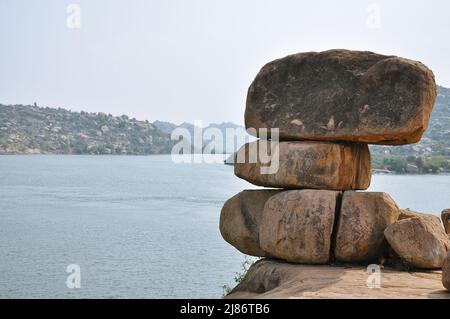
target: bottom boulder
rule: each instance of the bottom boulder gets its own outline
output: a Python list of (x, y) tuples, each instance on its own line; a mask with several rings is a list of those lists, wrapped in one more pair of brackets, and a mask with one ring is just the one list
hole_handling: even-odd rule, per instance
[(431, 298), (450, 299), (450, 294), (442, 289), (441, 276), (440, 271), (414, 273), (397, 271), (385, 268), (381, 270), (380, 280), (379, 284), (382, 289), (370, 288), (373, 283), (365, 267), (341, 267), (321, 265), (305, 265), (293, 264), (267, 259), (263, 259), (251, 266), (242, 282), (235, 287), (225, 298), (227, 299), (246, 298), (376, 298), (384, 299), (401, 298)]

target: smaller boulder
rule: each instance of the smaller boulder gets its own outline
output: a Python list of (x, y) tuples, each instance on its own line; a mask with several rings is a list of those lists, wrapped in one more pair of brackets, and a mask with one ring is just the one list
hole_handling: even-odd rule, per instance
[(442, 267), (447, 252), (450, 248), (450, 242), (448, 237), (443, 228), (439, 218), (424, 217), (412, 217), (400, 220), (388, 226), (384, 232), (386, 238), (389, 244), (396, 253), (402, 258), (411, 264), (413, 267), (425, 269), (438, 269)]
[(445, 230), (447, 234), (450, 234), (450, 209), (445, 209), (444, 211), (443, 209), (441, 216), (444, 227)]
[(448, 252), (443, 264), (442, 271), (442, 281), (443, 285), (446, 289), (450, 291), (450, 252)]
[(413, 211), (408, 208), (406, 209), (401, 209), (400, 212), (398, 220), (402, 220), (415, 217), (420, 218), (427, 219), (429, 220), (436, 225), (441, 224), (441, 219), (437, 216), (433, 215), (429, 213), (424, 213)]
[(237, 153), (234, 169), (235, 175), (255, 185), (268, 187), (297, 189), (355, 190), (368, 188), (371, 180), (371, 162), (369, 149), (366, 144), (353, 144), (295, 141), (274, 143), (263, 140), (258, 140), (242, 146)]
[(406, 209), (400, 209), (400, 212), (398, 220), (401, 220), (410, 218), (415, 217), (434, 218), (439, 218), (435, 216), (430, 214), (422, 213), (410, 210), (409, 208)]

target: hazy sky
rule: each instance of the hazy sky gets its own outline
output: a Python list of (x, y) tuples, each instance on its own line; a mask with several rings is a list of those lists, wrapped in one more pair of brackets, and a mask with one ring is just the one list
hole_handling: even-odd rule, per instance
[[(0, 0), (0, 104), (30, 104), (36, 101), (40, 105), (68, 108), (74, 110), (101, 111), (117, 115), (126, 114), (142, 119), (179, 122), (201, 120), (205, 123), (228, 121), (242, 124), (247, 88), (258, 71), (267, 61), (293, 53), (304, 51), (319, 51), (334, 48), (358, 49), (398, 55), (422, 61), (433, 70), (439, 84), (450, 87), (450, 1), (391, 1), (323, 1), (201, 0), (89, 0), (85, 1), (29, 0)], [(67, 13), (68, 4), (79, 4), (81, 28), (68, 28), (67, 17), (74, 18), (73, 11)], [(69, 19), (70, 27), (76, 26), (76, 20)]]

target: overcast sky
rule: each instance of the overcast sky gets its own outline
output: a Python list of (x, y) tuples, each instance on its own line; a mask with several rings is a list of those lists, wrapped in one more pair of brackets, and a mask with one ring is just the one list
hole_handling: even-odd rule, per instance
[[(202, 120), (204, 124), (211, 122), (232, 121), (242, 125), (247, 88), (258, 71), (268, 61), (288, 54), (305, 51), (320, 51), (333, 48), (348, 48), (397, 55), (421, 61), (432, 69), (439, 84), (450, 87), (450, 0), (405, 1), (326, 1), (200, 0), (88, 0), (84, 1), (28, 0), (0, 0), (0, 104), (33, 104), (96, 112), (101, 111), (116, 115), (127, 114), (139, 119), (164, 120), (175, 122)], [(74, 3), (81, 9), (78, 21), (76, 8), (67, 6)]]

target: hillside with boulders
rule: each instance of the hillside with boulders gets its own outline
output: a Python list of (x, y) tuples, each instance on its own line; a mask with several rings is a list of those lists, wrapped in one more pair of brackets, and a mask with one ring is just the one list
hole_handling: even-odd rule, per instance
[(132, 119), (125, 115), (119, 116), (114, 116), (110, 114), (100, 113), (74, 112), (61, 108), (56, 108), (20, 105), (0, 105), (0, 154), (117, 154), (138, 155), (170, 153), (173, 143), (169, 135), (161, 131), (147, 121)]

